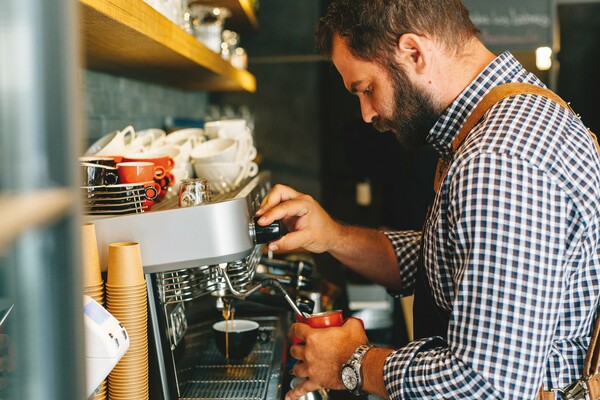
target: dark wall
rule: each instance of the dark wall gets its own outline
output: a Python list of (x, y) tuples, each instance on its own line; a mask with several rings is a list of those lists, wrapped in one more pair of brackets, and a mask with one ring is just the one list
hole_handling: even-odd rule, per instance
[(566, 100), (571, 102), (573, 109), (580, 114), (584, 123), (596, 133), (600, 132), (600, 111), (598, 98), (600, 91), (600, 2), (595, 3), (565, 4), (558, 7), (560, 38), (560, 51), (557, 56), (560, 63), (558, 78), (558, 94)]
[(257, 93), (231, 93), (212, 95), (211, 101), (217, 103), (248, 106), (255, 119), (255, 141), (262, 159), (261, 168), (272, 171), (273, 182), (288, 184), (319, 199), (321, 195), (321, 138), (324, 134), (320, 122), (320, 66), (324, 63), (315, 56), (313, 40), (314, 27), (321, 12), (319, 0), (288, 1), (274, 0), (261, 0), (258, 15), (260, 28), (258, 32), (242, 35), (241, 44), (249, 55), (248, 69), (257, 79)]

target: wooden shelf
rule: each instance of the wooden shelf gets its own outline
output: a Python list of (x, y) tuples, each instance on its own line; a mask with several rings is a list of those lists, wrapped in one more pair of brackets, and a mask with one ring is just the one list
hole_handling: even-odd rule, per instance
[(249, 0), (193, 0), (194, 3), (197, 3), (214, 6), (225, 7), (229, 9), (232, 13), (231, 17), (225, 20), (225, 26), (227, 29), (231, 29), (237, 32), (251, 32), (259, 29), (258, 21), (254, 10), (253, 1)]
[(67, 189), (54, 188), (52, 189), (41, 189), (30, 193), (12, 194), (11, 195), (0, 193), (0, 218), (3, 222), (0, 231), (0, 257), (7, 247), (22, 233), (27, 230), (50, 222), (66, 214), (73, 206), (75, 196)]
[[(256, 91), (256, 81), (254, 76), (246, 70), (237, 69), (151, 7), (142, 0), (80, 0), (82, 21), (84, 54), (85, 67), (91, 69), (155, 83), (188, 89), (212, 91), (236, 91), (243, 90), (251, 92)], [(235, 0), (241, 5), (245, 0)]]

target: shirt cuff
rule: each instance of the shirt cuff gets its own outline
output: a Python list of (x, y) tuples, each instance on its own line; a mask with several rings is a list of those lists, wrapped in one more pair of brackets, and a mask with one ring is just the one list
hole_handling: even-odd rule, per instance
[(437, 336), (416, 340), (411, 342), (405, 346), (391, 353), (386, 359), (383, 370), (385, 386), (390, 398), (410, 398), (410, 394), (405, 392), (409, 384), (407, 377), (407, 373), (415, 357), (419, 352), (431, 349), (437, 347), (446, 347), (447, 343), (441, 337)]

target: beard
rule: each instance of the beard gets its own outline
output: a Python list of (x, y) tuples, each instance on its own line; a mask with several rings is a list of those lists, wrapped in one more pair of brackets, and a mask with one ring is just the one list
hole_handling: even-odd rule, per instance
[(434, 125), (440, 116), (441, 112), (436, 109), (434, 101), (429, 94), (422, 91), (412, 83), (403, 69), (397, 65), (389, 65), (386, 69), (391, 79), (394, 96), (392, 107), (392, 114), (388, 117), (377, 116), (372, 120), (372, 124), (375, 129), (381, 132), (392, 131), (399, 142), (408, 147), (419, 147), (427, 144), (426, 138), (430, 130)]

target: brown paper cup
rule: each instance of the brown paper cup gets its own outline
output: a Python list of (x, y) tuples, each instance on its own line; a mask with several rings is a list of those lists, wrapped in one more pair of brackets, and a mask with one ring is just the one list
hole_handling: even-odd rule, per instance
[(86, 223), (82, 225), (81, 233), (82, 255), (83, 283), (83, 287), (94, 286), (103, 283), (100, 266), (99, 258), (99, 254), (96, 236), (95, 227), (94, 223)]
[(94, 400), (106, 400), (107, 396), (108, 388), (107, 383), (108, 385), (108, 380), (106, 379), (101, 383), (100, 388), (100, 389), (96, 395), (95, 394)]
[(117, 287), (124, 287), (145, 284), (142, 263), (140, 247), (138, 243), (134, 242), (119, 242), (109, 244), (107, 279), (107, 285)]

